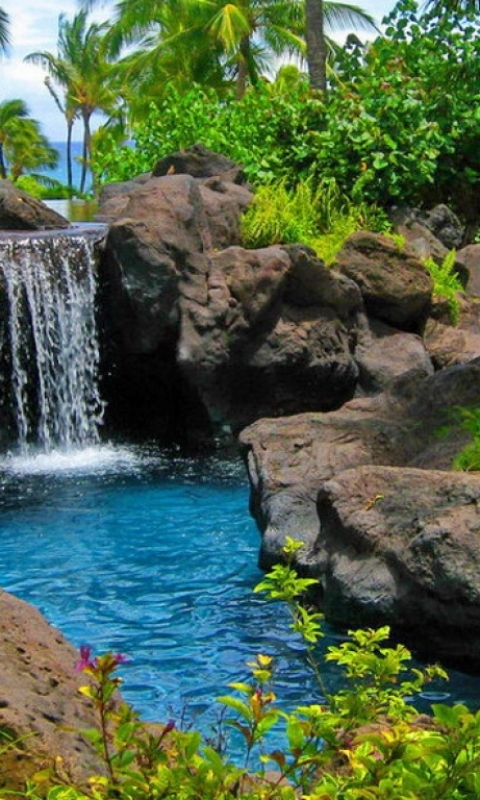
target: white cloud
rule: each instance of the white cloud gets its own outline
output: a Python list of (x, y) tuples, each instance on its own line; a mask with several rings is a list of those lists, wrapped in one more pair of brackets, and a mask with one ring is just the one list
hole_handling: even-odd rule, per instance
[[(9, 16), (11, 45), (8, 55), (0, 60), (0, 101), (17, 98), (23, 99), (28, 106), (30, 115), (41, 123), (43, 133), (52, 141), (60, 141), (65, 139), (65, 123), (44, 83), (46, 73), (41, 67), (23, 62), (25, 56), (34, 51), (48, 51), (57, 54), (58, 20), (61, 12), (72, 18), (79, 10), (79, 3), (75, 0), (64, 0), (60, 3), (56, 0), (17, 0), (14, 6), (12, 1), (0, 0), (0, 5)], [(104, 19), (108, 12), (104, 9), (92, 14), (92, 19)], [(75, 135), (81, 138), (81, 130), (79, 126)]]

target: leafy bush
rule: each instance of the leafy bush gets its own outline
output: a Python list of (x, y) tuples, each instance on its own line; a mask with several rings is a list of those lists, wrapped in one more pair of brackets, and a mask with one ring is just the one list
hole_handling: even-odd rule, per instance
[[(299, 577), (292, 564), (301, 544), (288, 538), (284, 551), (285, 563), (276, 565), (255, 590), (265, 592), (271, 600), (286, 602), (291, 615), (291, 627), (301, 636), (325, 697), (320, 703), (300, 705), (293, 713), (282, 712), (273, 689), (274, 658), (261, 653), (250, 663), (251, 681), (231, 684), (232, 693), (218, 699), (232, 715), (225, 722), (239, 733), (245, 744), (244, 765), (236, 766), (213, 747), (203, 742), (199, 733), (177, 731), (172, 721), (160, 727), (141, 723), (131, 709), (115, 697), (120, 681), (114, 671), (124, 658), (110, 653), (93, 659), (88, 648), (82, 650), (79, 665), (90, 681), (82, 690), (98, 710), (99, 728), (82, 732), (96, 746), (105, 766), (104, 775), (93, 777), (86, 788), (75, 787), (58, 774), (38, 776), (47, 780), (47, 800), (161, 800), (235, 800), (299, 800), (357, 800), (389, 797), (393, 800), (473, 800), (480, 795), (480, 712), (471, 712), (463, 705), (433, 705), (431, 717), (419, 714), (410, 700), (434, 677), (447, 677), (438, 666), (420, 670), (410, 666), (410, 653), (403, 645), (388, 645), (389, 629), (351, 631), (343, 643), (327, 648), (326, 661), (335, 661), (343, 671), (345, 688), (330, 695), (322, 683), (322, 665), (317, 656), (316, 644), (323, 634), (320, 614), (308, 606), (308, 594), (316, 580)], [(268, 751), (265, 735), (279, 724), (283, 726), (286, 740), (284, 748)], [(42, 790), (39, 782), (26, 793), (31, 800), (38, 800)], [(260, 768), (252, 769), (250, 757), (260, 746)]]
[(96, 135), (92, 166), (94, 172), (100, 182), (125, 180), (152, 169), (159, 158), (199, 142), (243, 165), (248, 179), (254, 183), (263, 183), (289, 175), (301, 173), (303, 158), (312, 158), (304, 141), (309, 129), (322, 125), (325, 109), (321, 101), (304, 93), (300, 87), (289, 92), (288, 96), (277, 93), (274, 97), (269, 86), (261, 83), (258, 88), (250, 91), (238, 102), (233, 95), (222, 96), (212, 89), (193, 86), (189, 91), (182, 93), (172, 87), (156, 103), (152, 103), (146, 118), (134, 125), (131, 144), (119, 147), (115, 135), (106, 129), (100, 135)]
[(151, 104), (149, 113), (141, 120), (131, 122), (133, 147), (121, 147), (107, 128), (96, 140), (93, 168), (101, 181), (124, 180), (151, 169), (159, 157), (200, 142), (244, 165), (248, 179), (256, 186), (285, 178), (289, 187), (312, 176), (317, 183), (334, 179), (341, 192), (355, 202), (387, 206), (393, 202), (428, 207), (438, 202), (448, 203), (475, 228), (480, 212), (480, 151), (477, 144), (480, 134), (478, 67), (480, 60), (480, 40), (477, 23), (467, 16), (420, 14), (415, 0), (401, 0), (386, 20), (385, 34), (366, 46), (347, 46), (338, 52), (327, 103), (303, 86), (261, 83), (237, 102), (232, 95), (221, 95), (211, 89), (194, 86), (182, 93), (170, 87)]
[(476, 143), (480, 130), (477, 75), (480, 52), (480, 39), (473, 17), (458, 18), (455, 14), (419, 14), (419, 4), (411, 0), (400, 0), (385, 22), (385, 34), (366, 47), (356, 46), (339, 51), (336, 88), (331, 92), (325, 128), (312, 135), (311, 146), (318, 150), (313, 169), (321, 176), (334, 176), (354, 199), (370, 200), (385, 205), (393, 201), (428, 207), (439, 201), (451, 204), (465, 219), (476, 219), (479, 213), (478, 186), (480, 175), (480, 157)]
[(26, 192), (36, 199), (44, 200), (49, 199), (69, 199), (73, 196), (78, 195), (78, 191), (69, 189), (69, 187), (45, 176), (23, 175), (16, 180), (15, 185), (20, 189)]

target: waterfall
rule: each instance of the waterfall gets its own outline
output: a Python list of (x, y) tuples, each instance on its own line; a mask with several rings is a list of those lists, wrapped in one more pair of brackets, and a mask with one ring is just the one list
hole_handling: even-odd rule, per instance
[(99, 351), (95, 312), (96, 278), (94, 248), (98, 238), (80, 233), (56, 234), (0, 238), (0, 285), (4, 294), (3, 305), (5, 309), (4, 336), (10, 372), (9, 401), (13, 409), (20, 451), (26, 454), (31, 446), (50, 453), (55, 447), (67, 450), (97, 443), (104, 410), (98, 387)]

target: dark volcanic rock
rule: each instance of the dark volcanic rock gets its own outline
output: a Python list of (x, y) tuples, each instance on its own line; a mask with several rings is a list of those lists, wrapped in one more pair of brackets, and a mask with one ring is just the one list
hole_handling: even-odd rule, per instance
[(333, 623), (351, 626), (392, 625), (407, 643), (413, 643), (416, 650), (459, 665), (480, 668), (480, 476), (462, 473), (387, 467), (364, 466), (338, 473), (320, 489), (318, 503), (321, 531), (317, 545), (324, 559), (321, 569), (325, 612)]
[(362, 294), (368, 314), (402, 330), (419, 332), (429, 310), (433, 286), (432, 280), (426, 269), (417, 258), (407, 250), (400, 250), (392, 240), (378, 234), (367, 232), (356, 232), (349, 238), (336, 258), (336, 268), (358, 284)]
[(198, 143), (193, 146), (162, 158), (157, 162), (153, 169), (152, 174), (157, 177), (172, 174), (187, 174), (197, 178), (207, 178), (215, 176), (237, 183), (245, 183), (245, 178), (242, 168), (223, 155), (209, 150), (202, 143)]
[(473, 295), (480, 296), (480, 244), (471, 244), (461, 249), (457, 254), (457, 261), (463, 264), (468, 274), (468, 280), (466, 284), (466, 288), (469, 293)]
[(357, 288), (351, 281), (330, 271), (309, 251), (303, 248), (284, 248), (277, 246), (253, 251), (232, 247), (209, 256), (207, 279), (192, 271), (182, 288), (182, 325), (178, 351), (180, 364), (191, 385), (197, 386), (206, 406), (214, 419), (226, 421), (236, 429), (265, 414), (282, 415), (308, 408), (317, 409), (336, 407), (353, 394), (358, 373), (352, 354), (352, 343), (361, 299)]
[[(262, 419), (242, 432), (240, 438), (251, 481), (251, 509), (262, 532), (261, 566), (268, 568), (279, 560), (286, 535), (307, 543), (298, 560), (303, 570), (322, 579), (324, 594), (322, 602), (329, 618), (351, 625), (363, 620), (388, 622), (402, 631), (407, 628), (407, 613), (399, 600), (410, 588), (410, 579), (399, 566), (392, 579), (389, 545), (389, 515), (392, 510), (392, 527), (397, 524), (392, 509), (399, 515), (405, 500), (403, 544), (418, 535), (420, 529), (415, 521), (423, 519), (429, 509), (428, 530), (443, 529), (449, 504), (451, 516), (449, 532), (459, 532), (455, 541), (460, 565), (464, 531), (467, 538), (480, 522), (474, 501), (468, 499), (463, 487), (478, 487), (480, 478), (451, 472), (453, 459), (469, 439), (469, 435), (453, 423), (452, 410), (459, 406), (480, 407), (480, 359), (424, 377), (411, 373), (395, 381), (387, 392), (372, 398), (355, 399), (329, 414), (304, 414), (278, 420)], [(429, 598), (429, 638), (425, 635), (425, 646), (432, 646), (446, 629), (448, 606), (439, 588), (425, 583), (421, 590), (421, 562), (416, 573), (418, 594)], [(342, 495), (342, 522), (346, 531), (341, 535), (337, 518), (332, 517), (337, 483), (347, 470), (359, 484), (365, 479), (365, 490), (358, 502), (352, 488), (352, 515), (347, 508), (348, 489)], [(364, 505), (365, 512), (377, 506), (384, 520), (384, 541), (367, 542), (367, 533), (358, 527), (353, 515)], [(452, 606), (448, 635), (442, 646), (442, 654), (456, 660), (460, 657), (462, 637), (454, 634), (463, 600)], [(464, 653), (470, 664), (480, 665), (480, 630), (478, 643), (465, 643)], [(423, 645), (419, 627), (412, 622), (409, 641), (419, 648)], [(397, 484), (386, 490), (383, 477), (394, 476)], [(480, 615), (480, 609), (466, 609), (466, 620)], [(347, 561), (344, 553), (347, 538), (352, 551)], [(459, 576), (458, 598), (465, 596)], [(416, 501), (415, 479), (422, 488)], [(375, 516), (358, 516), (362, 524)], [(441, 504), (437, 499), (443, 487), (445, 493)], [(380, 508), (381, 495), (390, 499)], [(439, 431), (447, 425), (447, 432), (440, 436)], [(442, 470), (442, 480), (434, 470)], [(370, 579), (368, 592), (363, 590)], [(463, 629), (465, 640), (468, 624)]]
[[(172, 412), (177, 404), (181, 429), (186, 430), (185, 419), (196, 420), (207, 437), (227, 426), (236, 430), (265, 414), (273, 415), (336, 407), (354, 394), (358, 373), (354, 358), (359, 314), (364, 312), (359, 288), (345, 276), (327, 269), (310, 249), (298, 246), (274, 247), (250, 252), (239, 246), (241, 213), (251, 201), (251, 193), (244, 187), (213, 177), (201, 181), (185, 174), (172, 174), (135, 182), (125, 188), (126, 196), (114, 193), (103, 206), (100, 214), (111, 222), (101, 269), (104, 346), (104, 391), (112, 421), (119, 422), (141, 417), (146, 435), (165, 434), (160, 419), (176, 433)], [(114, 219), (120, 207), (121, 217)]]
[(413, 370), (418, 377), (432, 374), (434, 370), (433, 364), (422, 338), (416, 334), (404, 332), (372, 319), (367, 324), (360, 334), (358, 344), (355, 351), (355, 359), (359, 369), (359, 377), (356, 395), (371, 395), (384, 390), (397, 378)]
[(0, 180), (0, 230), (41, 230), (66, 228), (70, 226), (69, 221), (49, 208), (42, 202), (15, 187), (9, 180)]

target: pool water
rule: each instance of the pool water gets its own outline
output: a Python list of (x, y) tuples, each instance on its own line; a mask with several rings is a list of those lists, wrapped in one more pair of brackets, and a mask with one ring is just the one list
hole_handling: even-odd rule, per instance
[(60, 455), (5, 459), (0, 478), (0, 586), (38, 607), (75, 645), (90, 644), (97, 653), (112, 649), (130, 657), (123, 670), (125, 696), (146, 719), (160, 720), (181, 715), (203, 727), (212, 721), (212, 702), (232, 680), (244, 680), (248, 674), (247, 661), (258, 652), (279, 653), (278, 694), (287, 693), (286, 702), (301, 702), (315, 687), (305, 676), (305, 662), (296, 658), (298, 643), (288, 632), (285, 608), (270, 604), (251, 591), (263, 575), (256, 566), (259, 534), (248, 513), (248, 490), (243, 466), (239, 462), (214, 459), (190, 460), (159, 452), (94, 448), (74, 459)]
[[(130, 661), (122, 667), (124, 694), (145, 719), (160, 721), (172, 718), (208, 732), (221, 711), (214, 698), (227, 692), (228, 683), (248, 678), (247, 661), (260, 652), (277, 656), (275, 693), (286, 710), (298, 703), (319, 701), (321, 695), (306, 665), (302, 646), (288, 629), (288, 616), (285, 607), (268, 602), (252, 591), (262, 574), (257, 567), (259, 534), (248, 512), (248, 488), (244, 467), (239, 461), (216, 458), (184, 459), (174, 452), (105, 446), (71, 454), (54, 453), (36, 457), (5, 457), (0, 464), (0, 586), (36, 606), (76, 646), (90, 644), (96, 654), (110, 649), (127, 655)], [(476, 700), (480, 681), (461, 675), (450, 684), (432, 692), (425, 700)], [(340, 680), (331, 664), (322, 677), (331, 691)], [(330, 630), (325, 645), (338, 638)]]

